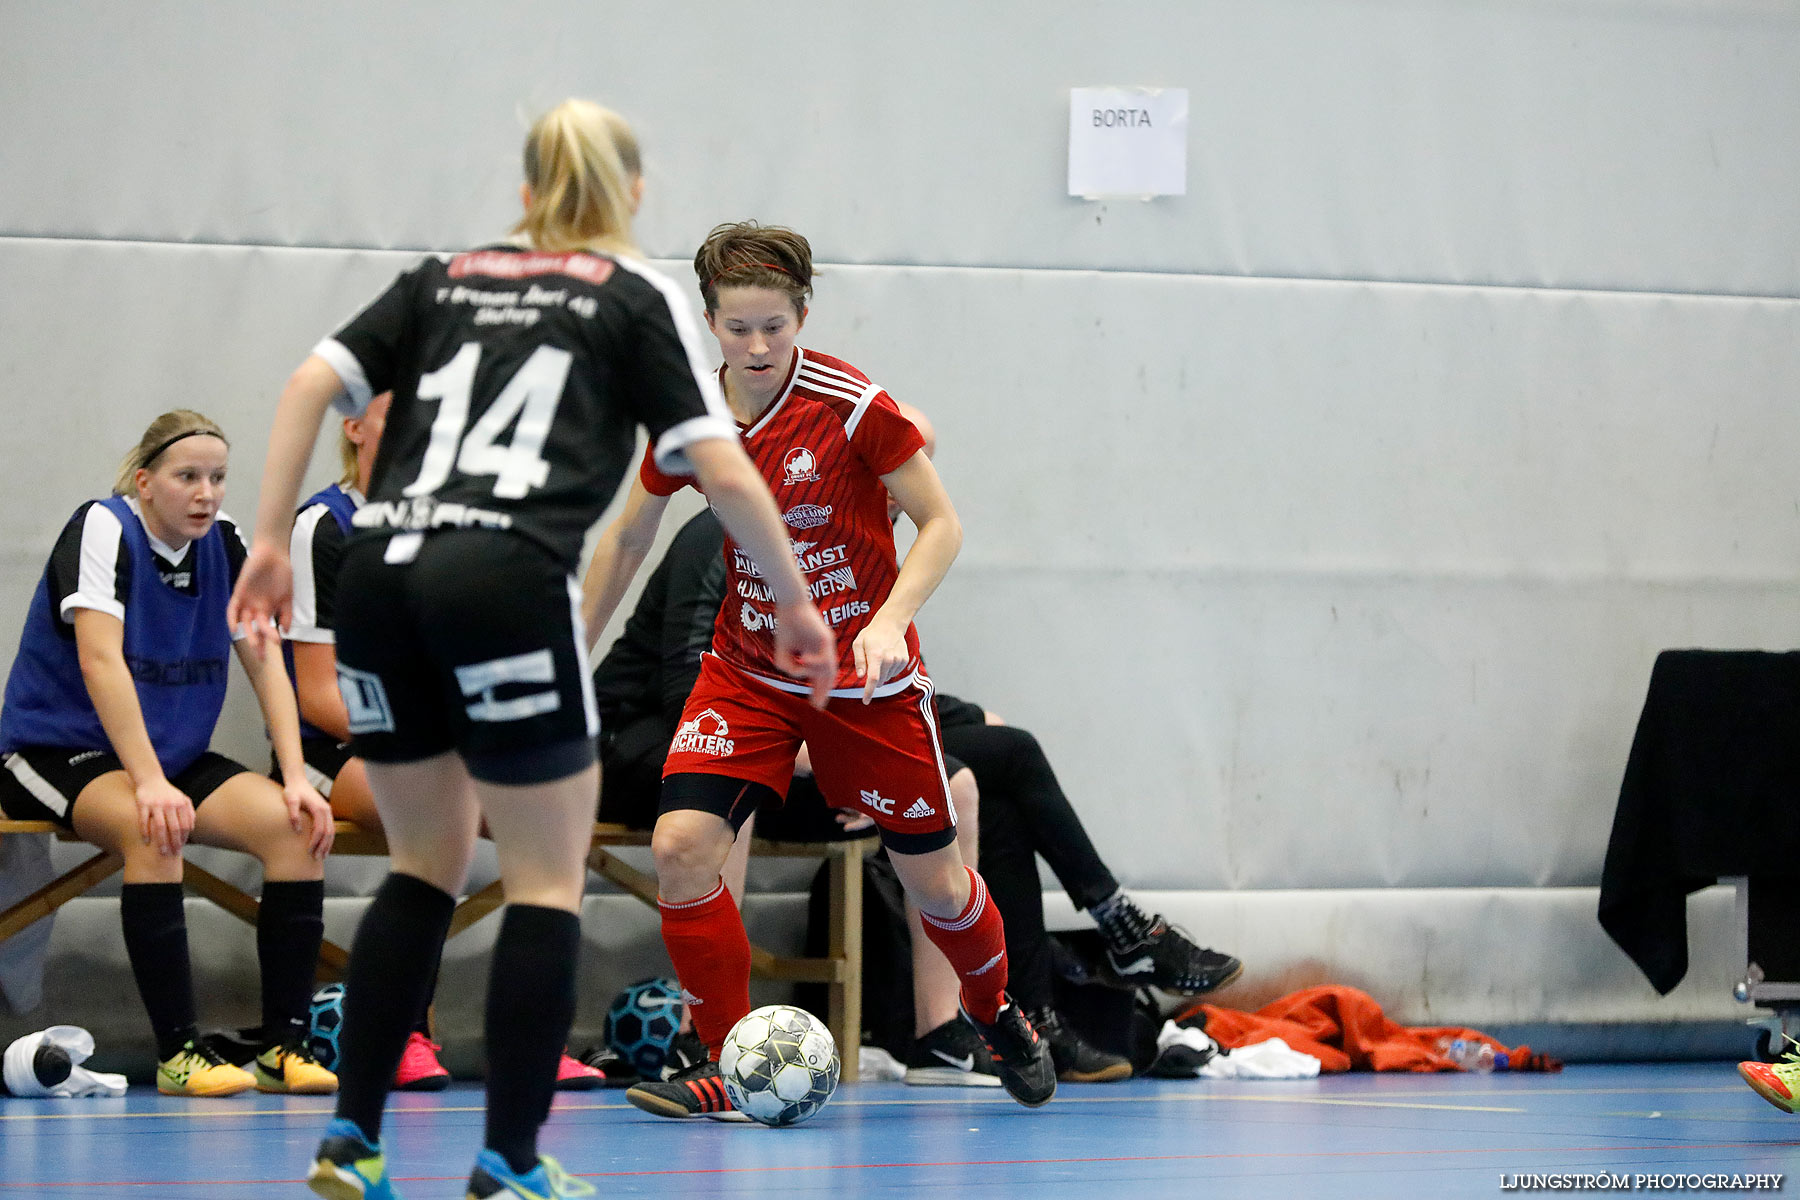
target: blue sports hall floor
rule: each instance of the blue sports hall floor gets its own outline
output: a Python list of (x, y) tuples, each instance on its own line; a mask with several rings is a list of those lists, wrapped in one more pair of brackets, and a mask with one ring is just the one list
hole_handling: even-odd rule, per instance
[[(1488, 1197), (1508, 1191), (1577, 1190), (1590, 1175), (1587, 1189), (1736, 1194), (1731, 1175), (1781, 1175), (1780, 1190), (1800, 1193), (1800, 1119), (1768, 1106), (1740, 1082), (1731, 1063), (1572, 1066), (1559, 1076), (1340, 1076), (1305, 1082), (1133, 1081), (1109, 1085), (1063, 1085), (1052, 1104), (1035, 1111), (1017, 1107), (996, 1090), (915, 1088), (896, 1083), (847, 1084), (814, 1121), (791, 1129), (653, 1118), (628, 1106), (618, 1091), (560, 1095), (542, 1145), (604, 1196), (931, 1195), (958, 1191), (981, 1197), (1305, 1197)], [(330, 1106), (328, 1098), (171, 1099), (140, 1087), (119, 1100), (0, 1100), (0, 1195), (22, 1193), (110, 1200), (310, 1197), (300, 1180)], [(481, 1090), (460, 1084), (441, 1094), (396, 1097), (386, 1127), (391, 1168), (403, 1198), (458, 1197), (482, 1133)]]

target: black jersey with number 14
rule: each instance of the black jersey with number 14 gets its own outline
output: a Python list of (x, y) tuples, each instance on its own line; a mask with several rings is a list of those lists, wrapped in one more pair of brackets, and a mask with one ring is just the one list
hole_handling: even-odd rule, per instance
[(512, 529), (544, 544), (573, 570), (586, 532), (611, 500), (631, 460), (637, 424), (647, 428), (658, 467), (687, 474), (686, 447), (700, 438), (735, 437), (735, 427), (701, 350), (697, 323), (674, 284), (639, 261), (587, 253), (540, 253), (512, 245), (496, 245), (446, 258), (432, 257), (402, 275), (368, 307), (316, 348), (344, 382), (348, 411), (359, 413), (376, 393), (394, 392), (366, 503), (354, 520), (364, 533), (466, 528)]

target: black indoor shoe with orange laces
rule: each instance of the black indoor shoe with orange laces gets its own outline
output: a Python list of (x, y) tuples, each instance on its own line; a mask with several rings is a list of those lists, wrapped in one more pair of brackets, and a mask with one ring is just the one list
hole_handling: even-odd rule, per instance
[(1011, 1096), (1023, 1106), (1036, 1107), (1047, 1103), (1056, 1092), (1057, 1074), (1049, 1042), (1041, 1037), (1009, 994), (1004, 999), (993, 1024), (982, 1023), (964, 1009), (963, 1016), (976, 1030), (989, 1050), (1003, 1085)]
[(672, 1118), (703, 1116), (718, 1120), (747, 1121), (748, 1117), (736, 1111), (725, 1088), (718, 1064), (709, 1059), (676, 1073), (669, 1080), (641, 1082), (626, 1090), (626, 1099), (639, 1108), (655, 1115)]

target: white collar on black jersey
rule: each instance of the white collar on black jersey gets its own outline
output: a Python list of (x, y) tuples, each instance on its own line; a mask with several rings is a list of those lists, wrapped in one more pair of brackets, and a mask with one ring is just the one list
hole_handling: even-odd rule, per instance
[(153, 551), (156, 555), (172, 565), (178, 565), (188, 553), (186, 547), (178, 551), (156, 537), (144, 520), (139, 500), (134, 497), (126, 496), (125, 502), (138, 519)]
[(352, 501), (354, 508), (360, 510), (366, 503), (366, 496), (354, 485), (340, 485), (340, 490)]

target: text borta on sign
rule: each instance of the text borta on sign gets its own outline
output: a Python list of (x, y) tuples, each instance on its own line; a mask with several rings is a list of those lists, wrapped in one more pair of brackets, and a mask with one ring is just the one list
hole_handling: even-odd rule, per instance
[(1092, 110), (1092, 122), (1095, 127), (1134, 127), (1145, 128), (1152, 127), (1151, 113), (1145, 109), (1114, 108)]

